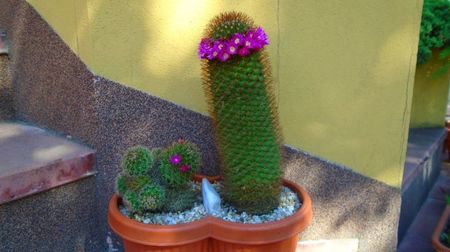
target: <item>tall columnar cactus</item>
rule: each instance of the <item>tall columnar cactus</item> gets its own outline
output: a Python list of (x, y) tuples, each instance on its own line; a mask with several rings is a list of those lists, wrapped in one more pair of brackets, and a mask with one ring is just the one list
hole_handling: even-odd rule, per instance
[(222, 14), (212, 20), (206, 31), (205, 38), (201, 41), (199, 49), (199, 56), (202, 60), (203, 82), (209, 105), (209, 110), (214, 122), (216, 138), (222, 161), (225, 193), (226, 200), (239, 210), (251, 213), (266, 213), (272, 210), (278, 205), (281, 186), (281, 178), (282, 172), (280, 166), (281, 159), (280, 148), (281, 137), (279, 128), (277, 111), (271, 83), (270, 67), (267, 54), (264, 49), (268, 42), (267, 36), (261, 28), (255, 27), (251, 19), (242, 13), (231, 12)]

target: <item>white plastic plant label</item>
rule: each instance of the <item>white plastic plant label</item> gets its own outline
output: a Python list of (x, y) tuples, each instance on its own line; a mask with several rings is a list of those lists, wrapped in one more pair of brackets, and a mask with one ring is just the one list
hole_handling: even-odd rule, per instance
[(6, 31), (0, 29), (0, 55), (3, 54), (8, 54), (9, 50), (9, 46), (8, 44)]

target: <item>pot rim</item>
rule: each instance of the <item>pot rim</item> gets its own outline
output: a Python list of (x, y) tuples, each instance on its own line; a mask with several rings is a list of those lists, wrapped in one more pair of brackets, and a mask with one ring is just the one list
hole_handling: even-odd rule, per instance
[[(211, 217), (211, 223), (215, 224), (210, 237), (226, 242), (242, 244), (264, 244), (276, 242), (287, 239), (300, 233), (309, 226), (312, 220), (312, 201), (307, 191), (295, 183), (287, 179), (283, 179), (283, 185), (287, 187), (296, 193), (302, 202), (300, 209), (293, 214), (280, 220), (271, 222), (256, 224), (249, 224), (230, 222), (215, 217)], [(249, 232), (254, 235), (248, 235)]]
[(442, 232), (443, 232), (448, 220), (450, 219), (450, 206), (447, 205), (443, 212), (435, 229), (432, 235), (432, 244), (435, 250), (439, 252), (450, 252), (450, 248), (445, 246), (445, 245), (440, 242), (440, 236)]
[[(212, 216), (207, 216), (199, 220), (186, 223), (171, 225), (145, 224), (131, 219), (125, 216), (119, 211), (118, 204), (120, 199), (118, 195), (114, 194), (109, 202), (108, 219), (109, 224), (114, 232), (124, 239), (141, 244), (157, 246), (173, 246), (191, 243), (208, 238), (214, 238), (222, 241), (241, 244), (266, 244), (276, 242), (287, 239), (300, 233), (312, 222), (312, 202), (310, 197), (305, 189), (293, 182), (283, 178), (283, 184), (298, 194), (302, 201), (300, 209), (292, 215), (277, 221), (258, 224), (249, 224), (229, 222)], [(205, 177), (213, 181), (219, 180), (220, 177), (197, 176), (193, 179), (198, 180)]]

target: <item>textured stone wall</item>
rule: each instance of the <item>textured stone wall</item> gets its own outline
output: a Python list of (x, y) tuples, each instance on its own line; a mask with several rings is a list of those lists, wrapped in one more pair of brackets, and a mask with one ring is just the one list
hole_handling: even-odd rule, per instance
[[(107, 204), (114, 188), (114, 179), (119, 171), (120, 156), (126, 148), (136, 144), (141, 144), (153, 147), (164, 146), (181, 136), (198, 144), (203, 154), (203, 163), (202, 172), (210, 176), (218, 173), (218, 161), (209, 118), (180, 106), (92, 74), (89, 70), (31, 7), (22, 0), (2, 0), (2, 9), (0, 9), (0, 26), (5, 26), (11, 34), (13, 80), (15, 91), (15, 99), (17, 118), (70, 135), (75, 139), (86, 143), (96, 150), (97, 168), (98, 173), (95, 180), (98, 207), (97, 220), (98, 237), (91, 237), (98, 240), (98, 251), (100, 247), (118, 246), (114, 237), (111, 243), (106, 244), (110, 233), (106, 220)], [(285, 158), (286, 177), (304, 186), (311, 194), (314, 206), (314, 219), (312, 225), (303, 236), (305, 239), (360, 238), (360, 251), (395, 251), (400, 199), (399, 190), (335, 165), (297, 151), (287, 148)]]
[(72, 183), (32, 196), (0, 205), (0, 221), (1, 225), (0, 234), (0, 251), (5, 252), (16, 252), (25, 251), (30, 252), (71, 251), (75, 252), (90, 251), (95, 252), (105, 251), (99, 243), (103, 242), (100, 238), (98, 230), (99, 220), (96, 213), (95, 178), (91, 177)]
[(400, 190), (370, 178), (362, 176), (345, 168), (293, 149), (286, 148), (284, 161), (285, 171), (285, 177), (294, 181), (305, 187), (312, 197), (314, 215), (312, 224), (301, 238), (305, 240), (353, 238), (359, 239), (359, 251), (383, 252), (396, 251), (398, 225), (401, 201)]

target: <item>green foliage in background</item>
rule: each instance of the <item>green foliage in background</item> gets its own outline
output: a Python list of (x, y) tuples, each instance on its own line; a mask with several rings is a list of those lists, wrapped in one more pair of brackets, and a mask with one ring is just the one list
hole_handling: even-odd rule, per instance
[(439, 77), (446, 73), (450, 68), (450, 0), (424, 0), (422, 15), (420, 35), (417, 60), (417, 64), (422, 64), (428, 61), (432, 56), (432, 49), (443, 49), (438, 58), (443, 62), (443, 66), (434, 73), (434, 77)]

